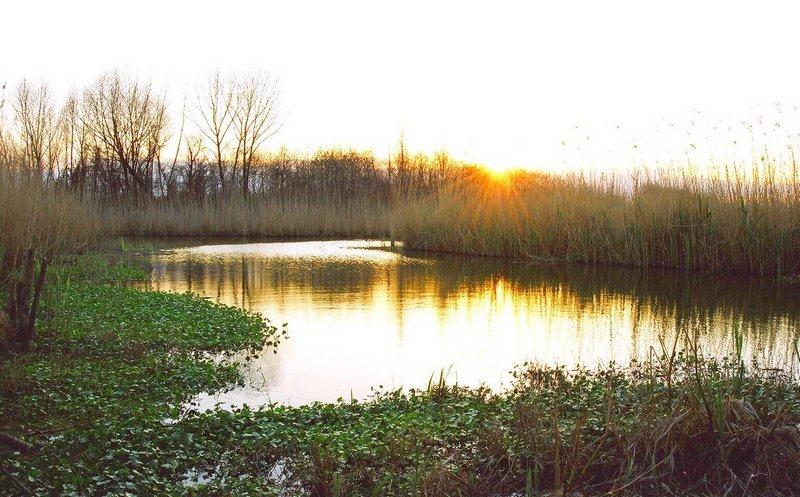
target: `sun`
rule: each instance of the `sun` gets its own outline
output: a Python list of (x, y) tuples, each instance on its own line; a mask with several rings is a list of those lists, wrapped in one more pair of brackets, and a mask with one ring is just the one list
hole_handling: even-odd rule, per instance
[(501, 163), (495, 163), (493, 164), (481, 164), (480, 167), (494, 180), (499, 181), (503, 181), (508, 179), (510, 175), (516, 168), (505, 165)]

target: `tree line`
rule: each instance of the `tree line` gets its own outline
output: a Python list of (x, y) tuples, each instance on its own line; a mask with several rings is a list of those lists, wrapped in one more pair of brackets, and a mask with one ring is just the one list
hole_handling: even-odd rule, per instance
[(393, 195), (431, 192), (460, 174), (460, 164), (443, 152), (429, 156), (409, 154), (401, 137), (394, 153), (380, 160), (371, 153), (342, 149), (323, 150), (309, 155), (295, 154), (283, 148), (270, 151), (266, 147), (282, 125), (278, 107), (278, 87), (275, 79), (264, 73), (224, 76), (218, 73), (209, 77), (193, 95), (186, 96), (181, 117), (170, 116), (166, 95), (151, 85), (114, 72), (104, 75), (58, 104), (47, 84), (24, 80), (4, 96), (5, 119), (0, 124), (0, 161), (42, 179), (46, 184), (58, 184), (80, 193), (103, 199), (154, 198), (202, 199), (233, 195), (268, 198), (272, 200), (334, 198), (340, 200), (367, 197), (389, 201)]

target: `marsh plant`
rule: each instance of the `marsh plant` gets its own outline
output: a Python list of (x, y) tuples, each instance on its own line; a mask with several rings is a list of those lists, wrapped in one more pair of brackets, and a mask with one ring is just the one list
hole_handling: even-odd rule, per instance
[(402, 238), (408, 247), (427, 250), (588, 264), (679, 268), (690, 270), (795, 275), (800, 271), (800, 184), (795, 173), (781, 179), (776, 178), (773, 164), (745, 170), (727, 170), (720, 176), (699, 177), (641, 173), (601, 179), (578, 175), (563, 177), (522, 172), (499, 178), (489, 174), (478, 174), (466, 180), (455, 182), (434, 195), (410, 201), (399, 210), (398, 224)]
[(446, 382), (446, 372), (433, 376), (424, 390), (377, 391), (371, 398), (291, 407), (280, 405), (194, 411), (185, 403), (198, 393), (225, 390), (243, 379), (232, 363), (211, 359), (208, 353), (278, 347), (283, 333), (258, 316), (190, 295), (141, 291), (119, 283), (146, 276), (140, 270), (91, 258), (76, 264), (56, 267), (52, 281), (62, 286), (58, 308), (33, 344), (34, 353), (20, 356), (0, 367), (2, 429), (30, 442), (33, 451), (7, 450), (0, 485), (16, 494), (103, 495), (141, 494), (180, 495), (450, 496), (455, 495), (722, 495), (732, 496), (793, 495), (800, 491), (800, 388), (792, 375), (750, 363), (737, 346), (728, 360), (705, 358), (689, 328), (681, 334), (684, 353), (674, 343), (640, 363), (580, 369), (523, 364), (515, 370), (513, 386), (503, 392), (463, 388)]
[(70, 192), (44, 185), (38, 176), (32, 176), (7, 164), (0, 163), (0, 281), (3, 287), (0, 293), (4, 298), (2, 321), (6, 325), (0, 331), (0, 340), (3, 344), (2, 349), (27, 350), (34, 336), (36, 319), (48, 267), (55, 257), (84, 250), (97, 235), (98, 227), (96, 214)]
[(754, 137), (763, 130), (765, 143), (782, 132), (780, 127), (731, 131), (735, 144), (742, 133), (752, 138), (752, 157), (712, 160), (712, 168), (700, 174), (691, 160), (705, 161), (696, 151), (705, 148), (692, 137), (686, 163), (672, 168), (647, 163), (634, 172), (611, 174), (598, 178), (577, 174), (544, 174), (527, 171), (497, 172), (453, 159), (445, 151), (430, 155), (409, 153), (403, 136), (386, 157), (347, 149), (329, 149), (306, 155), (266, 148), (282, 125), (277, 82), (267, 74), (214, 74), (186, 98), (187, 106), (180, 118), (170, 115), (165, 94), (152, 85), (112, 71), (62, 102), (55, 99), (47, 85), (23, 81), (10, 93), (0, 128), (0, 158), (62, 197), (68, 193), (98, 215), (103, 234), (387, 237), (404, 241), (409, 248), (540, 260), (682, 268), (689, 270), (742, 272), (791, 276), (800, 272), (800, 185), (792, 141), (786, 150), (763, 148)]

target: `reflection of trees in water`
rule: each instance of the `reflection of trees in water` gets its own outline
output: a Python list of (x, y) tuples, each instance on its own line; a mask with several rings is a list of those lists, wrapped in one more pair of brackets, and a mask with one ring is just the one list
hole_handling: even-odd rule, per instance
[(300, 298), (317, 307), (358, 306), (383, 300), (394, 314), (401, 332), (406, 308), (413, 306), (434, 307), (441, 321), (456, 306), (472, 306), (482, 313), (476, 303), (492, 306), (510, 305), (515, 313), (539, 312), (544, 315), (603, 316), (611, 320), (630, 321), (629, 330), (610, 327), (612, 332), (631, 332), (630, 340), (639, 355), (652, 345), (659, 349), (658, 340), (670, 345), (678, 333), (704, 338), (715, 338), (717, 348), (728, 347), (733, 332), (742, 332), (750, 350), (769, 351), (785, 358), (790, 357), (798, 336), (798, 318), (800, 314), (800, 288), (763, 279), (609, 267), (539, 265), (491, 259), (452, 257), (407, 257), (388, 261), (278, 257), (208, 256), (185, 254), (180, 258), (157, 256), (153, 263), (153, 288), (187, 290), (250, 309), (267, 300), (280, 310)]
[(153, 261), (151, 286), (155, 289), (172, 289), (180, 291), (191, 291), (202, 295), (211, 296), (228, 303), (248, 308), (266, 298), (280, 304), (282, 298), (306, 294), (316, 303), (323, 305), (338, 305), (357, 302), (372, 298), (376, 291), (389, 286), (393, 278), (391, 265), (378, 265), (364, 261), (343, 262), (338, 260), (333, 263), (315, 259), (231, 257), (197, 256), (183, 256), (178, 259), (167, 258)]
[[(477, 267), (468, 261), (442, 260), (440, 286), (448, 292), (459, 291), (474, 295), (486, 294), (497, 295), (493, 290), (499, 286), (528, 308), (564, 309), (577, 315), (586, 314), (616, 316), (631, 315), (631, 345), (636, 346), (643, 344), (639, 336), (642, 329), (659, 334), (643, 343), (648, 346), (654, 338), (663, 341), (668, 348), (676, 338), (701, 338), (706, 345), (716, 345), (716, 352), (731, 351), (733, 333), (743, 333), (750, 352), (761, 351), (788, 359), (792, 358), (800, 331), (800, 290), (797, 286), (761, 278), (686, 273), (667, 270), (648, 270), (614, 267), (565, 266), (524, 264), (498, 260), (488, 260)], [(661, 351), (661, 344), (656, 344), (656, 351)]]

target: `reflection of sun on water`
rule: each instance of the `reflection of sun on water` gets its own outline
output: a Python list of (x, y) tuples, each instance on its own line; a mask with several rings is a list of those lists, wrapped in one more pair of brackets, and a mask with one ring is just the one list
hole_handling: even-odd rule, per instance
[[(296, 403), (368, 395), (371, 387), (424, 387), (431, 376), (449, 370), (449, 380), (473, 387), (484, 383), (496, 389), (508, 384), (510, 369), (525, 361), (572, 366), (645, 359), (652, 351), (660, 353), (676, 334), (676, 315), (703, 331), (703, 346), (708, 353), (721, 354), (733, 349), (729, 332), (733, 325), (754, 330), (744, 338), (748, 355), (770, 351), (782, 356), (780, 335), (789, 336), (794, 332), (789, 320), (746, 321), (736, 308), (678, 308), (659, 299), (591, 287), (583, 293), (575, 282), (541, 279), (529, 280), (525, 270), (515, 275), (483, 268), (481, 260), (419, 260), (380, 250), (358, 248), (378, 242), (312, 242), (206, 247), (169, 254), (157, 260), (153, 283), (160, 289), (188, 290), (258, 312), (278, 322), (289, 322), (289, 337), (280, 347), (278, 355), (264, 354), (253, 366), (253, 378), (266, 383), (256, 399)], [(762, 328), (773, 334), (763, 336)]]

